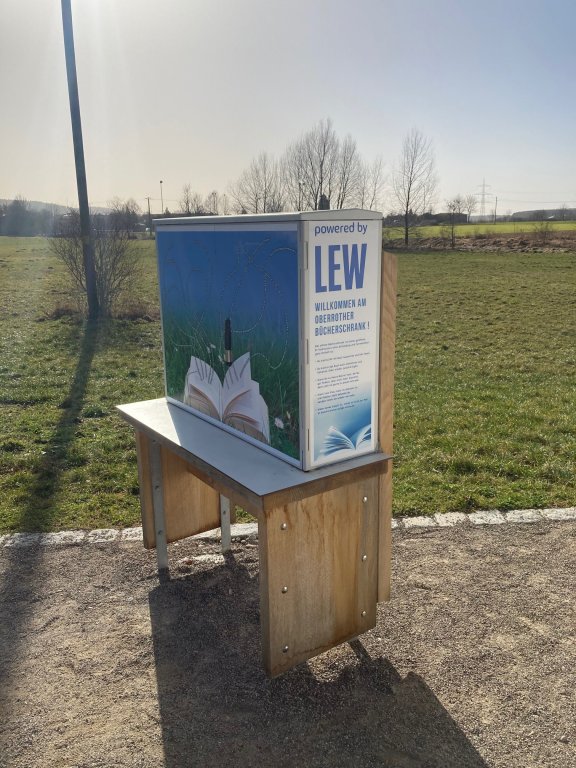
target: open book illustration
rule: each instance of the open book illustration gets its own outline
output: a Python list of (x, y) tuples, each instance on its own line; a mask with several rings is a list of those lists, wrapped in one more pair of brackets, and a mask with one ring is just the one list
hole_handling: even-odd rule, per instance
[(201, 412), (262, 442), (270, 443), (270, 436), (268, 408), (260, 392), (259, 384), (251, 379), (250, 353), (247, 352), (231, 363), (222, 382), (212, 367), (204, 361), (192, 355), (185, 380), (184, 403)]
[(349, 436), (345, 434), (333, 426), (328, 429), (321, 451), (321, 455), (328, 456), (340, 451), (356, 451), (362, 448), (369, 448), (372, 439), (371, 430), (371, 424), (367, 424)]

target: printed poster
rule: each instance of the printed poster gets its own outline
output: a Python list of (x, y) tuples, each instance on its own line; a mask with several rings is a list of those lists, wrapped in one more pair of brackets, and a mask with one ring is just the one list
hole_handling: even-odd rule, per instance
[(167, 397), (230, 430), (242, 432), (243, 436), (300, 466), (299, 334), (299, 276), (297, 223), (268, 224), (175, 226), (157, 227), (157, 242)]
[(380, 222), (376, 220), (352, 221), (329, 220), (308, 222), (308, 261), (306, 303), (306, 333), (308, 341), (307, 391), (309, 395), (309, 462), (311, 467), (324, 465), (376, 450), (378, 417), (379, 310), (381, 246)]

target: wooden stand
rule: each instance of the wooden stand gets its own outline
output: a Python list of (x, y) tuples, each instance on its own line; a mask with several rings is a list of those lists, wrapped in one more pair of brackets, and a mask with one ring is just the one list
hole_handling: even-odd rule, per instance
[(224, 548), (229, 547), (230, 499), (258, 518), (261, 623), (264, 667), (272, 677), (331, 647), (351, 639), (375, 626), (377, 602), (390, 598), (392, 412), (396, 276), (394, 257), (384, 254), (383, 271), (380, 359), (380, 444), (383, 451), (306, 473), (162, 399), (118, 406), (121, 413), (136, 429), (144, 546), (156, 549), (160, 574), (168, 574), (168, 543), (221, 526)]

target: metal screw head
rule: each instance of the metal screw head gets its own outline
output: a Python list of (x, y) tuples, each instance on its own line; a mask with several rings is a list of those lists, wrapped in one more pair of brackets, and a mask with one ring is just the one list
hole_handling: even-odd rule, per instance
[(282, 523), (280, 527), (282, 531), (283, 530), (286, 530), (288, 526), (287, 527), (287, 523)]
[(367, 559), (367, 555), (365, 554), (363, 554), (361, 559), (364, 563)]
[(288, 588), (287, 586), (283, 586), (281, 591), (285, 594), (286, 592), (287, 594)]
[(365, 617), (367, 612), (364, 609), (361, 613), (361, 616), (364, 617)]
[(289, 649), (289, 647), (290, 646), (287, 645), (283, 646), (282, 651), (283, 653), (287, 653)]
[(367, 503), (368, 499), (368, 497), (366, 496), (363, 497), (363, 502), (366, 503)]

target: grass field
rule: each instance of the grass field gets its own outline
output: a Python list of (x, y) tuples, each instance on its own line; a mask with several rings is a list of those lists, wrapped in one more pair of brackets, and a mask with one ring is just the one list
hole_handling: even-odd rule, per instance
[[(542, 226), (541, 222), (527, 222), (504, 222), (459, 224), (455, 226), (455, 236), (468, 238), (507, 235), (512, 236), (539, 232)], [(411, 238), (433, 238), (442, 236), (443, 230), (447, 229), (448, 225), (426, 226), (412, 228), (411, 233)], [(568, 232), (576, 231), (576, 221), (549, 221), (547, 224), (551, 233)], [(404, 235), (402, 227), (385, 227), (384, 232), (386, 238), (391, 240), (402, 239)]]
[[(576, 501), (576, 254), (406, 253), (400, 254), (395, 428), (395, 514), (430, 514), (437, 511), (574, 505)], [(140, 306), (140, 319), (111, 320), (91, 329), (66, 311), (71, 302), (62, 267), (52, 258), (43, 239), (0, 239), (0, 532), (137, 525), (139, 512), (136, 460), (131, 431), (115, 413), (114, 404), (163, 396), (163, 379), (153, 243), (139, 242), (143, 273), (135, 300)]]
[(395, 428), (395, 510), (400, 513), (411, 513), (482, 508), (523, 508), (575, 504), (576, 496), (576, 254), (540, 254), (453, 253), (432, 255), (401, 255), (398, 318)]
[[(134, 470), (135, 455), (132, 435), (114, 412), (114, 404), (163, 395), (163, 384), (158, 321), (110, 320), (91, 331), (75, 318), (64, 314), (71, 300), (65, 286), (64, 273), (40, 238), (20, 239), (0, 238), (0, 402), (2, 430), (0, 436), (0, 530), (50, 530), (134, 524), (138, 517), (137, 479)], [(149, 242), (141, 244), (144, 275), (138, 297), (139, 303), (156, 302), (154, 261)]]

